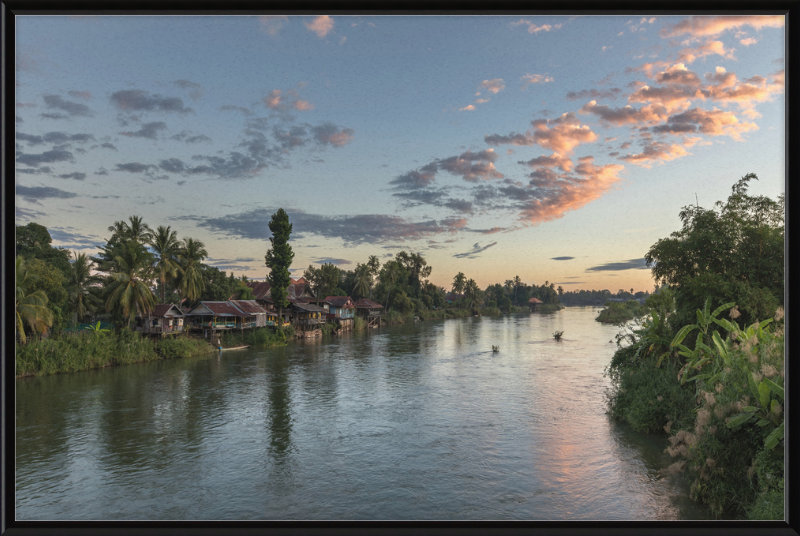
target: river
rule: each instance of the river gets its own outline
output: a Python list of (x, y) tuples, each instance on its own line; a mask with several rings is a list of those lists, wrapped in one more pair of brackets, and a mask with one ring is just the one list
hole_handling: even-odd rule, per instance
[[(674, 477), (661, 477), (658, 471), (671, 463), (663, 436), (639, 434), (610, 420), (605, 413), (603, 371), (616, 347), (612, 342), (618, 328), (593, 321), (599, 309), (579, 306), (551, 314), (526, 314), (420, 322), (295, 343), (277, 349), (228, 351), (195, 358), (163, 361), (16, 381), (16, 519), (23, 520), (663, 520), (708, 518), (707, 511), (688, 500), (686, 484)], [(555, 330), (565, 331), (560, 343), (551, 337)]]

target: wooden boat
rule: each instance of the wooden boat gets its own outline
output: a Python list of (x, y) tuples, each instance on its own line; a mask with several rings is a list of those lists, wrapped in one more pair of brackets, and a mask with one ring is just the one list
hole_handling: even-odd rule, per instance
[(224, 348), (222, 347), (219, 348), (220, 351), (227, 350), (232, 350), (245, 349), (250, 347), (250, 345), (243, 345), (241, 346)]

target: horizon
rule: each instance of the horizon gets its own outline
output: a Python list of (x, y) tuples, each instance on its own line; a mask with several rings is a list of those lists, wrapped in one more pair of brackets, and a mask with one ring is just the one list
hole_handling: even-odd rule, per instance
[(785, 191), (784, 17), (771, 15), (689, 16), (319, 16), (17, 16), (16, 21), (16, 225), (35, 222), (48, 228), (55, 246), (95, 255), (114, 221), (140, 214), (153, 230), (161, 224), (206, 244), (208, 265), (253, 280), (264, 280), (269, 217), (283, 207), (292, 222), (293, 278), (301, 277), (307, 266), (330, 262), (347, 271), (376, 254), (384, 262), (401, 250), (420, 252), (433, 268), (430, 281), (449, 290), (458, 271), (485, 287), (518, 276), (529, 286), (551, 281), (566, 291), (617, 289), (652, 292), (654, 283), (643, 256), (656, 241), (680, 229), (679, 210), (694, 203), (709, 208), (728, 197), (734, 183), (749, 172), (759, 175), (748, 192), (775, 198)]

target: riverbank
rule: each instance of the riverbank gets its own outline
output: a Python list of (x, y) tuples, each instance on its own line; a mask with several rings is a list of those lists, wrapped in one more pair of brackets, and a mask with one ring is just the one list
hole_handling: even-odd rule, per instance
[(16, 378), (65, 373), (146, 362), (163, 359), (188, 358), (214, 351), (213, 347), (206, 341), (185, 336), (177, 338), (167, 338), (159, 340), (150, 339), (134, 331), (124, 329), (118, 332), (100, 333), (83, 333), (51, 339), (43, 339), (16, 346)]

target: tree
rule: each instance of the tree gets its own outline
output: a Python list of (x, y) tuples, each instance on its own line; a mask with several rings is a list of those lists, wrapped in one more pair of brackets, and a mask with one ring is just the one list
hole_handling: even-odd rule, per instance
[(288, 215), (281, 207), (272, 217), (268, 225), (272, 235), (269, 239), (272, 246), (265, 255), (266, 266), (271, 270), (268, 277), (271, 297), (275, 306), (278, 310), (278, 317), (281, 318), (282, 310), (289, 305), (288, 296), (288, 287), (291, 281), (289, 269), (294, 257), (294, 253), (288, 243), (292, 229), (292, 225), (289, 221)]
[(201, 270), (202, 262), (208, 255), (204, 245), (201, 241), (190, 238), (185, 238), (181, 247), (178, 253), (177, 261), (180, 268), (180, 278), (178, 283), (182, 298), (187, 298), (192, 302), (196, 301), (202, 295), (205, 285)]
[(125, 235), (125, 238), (131, 239), (143, 244), (147, 243), (150, 239), (152, 235), (152, 231), (148, 225), (144, 222), (142, 217), (138, 216), (130, 216)]
[(564, 292), (563, 287), (559, 285), (557, 289), (559, 296), (562, 296)]
[(366, 271), (362, 271), (361, 273), (357, 273), (355, 282), (354, 293), (359, 297), (364, 297), (368, 295), (370, 291), (371, 287), (371, 278), (370, 274)]
[(93, 263), (84, 252), (80, 254), (75, 254), (72, 263), (73, 272), (69, 284), (68, 292), (71, 305), (76, 317), (76, 321), (82, 319), (89, 313), (93, 313), (100, 304), (100, 300), (91, 291), (91, 285), (97, 281), (97, 277), (92, 275), (91, 271)]
[(152, 248), (155, 255), (154, 267), (158, 271), (159, 275), (161, 299), (161, 303), (165, 303), (165, 286), (168, 281), (177, 276), (180, 269), (177, 260), (180, 250), (181, 245), (177, 237), (177, 232), (171, 230), (170, 226), (159, 226), (155, 232), (150, 235), (149, 244)]
[(732, 192), (725, 203), (720, 201), (715, 204), (718, 210), (702, 208), (696, 205), (684, 206), (679, 215), (683, 228), (654, 244), (644, 257), (657, 283), (670, 285), (675, 291), (676, 314), (673, 319), (676, 327), (694, 322), (696, 310), (703, 308), (706, 298), (711, 298), (712, 307), (732, 301), (738, 305), (745, 325), (768, 318), (783, 301), (784, 289), (784, 221), (785, 201), (782, 193), (776, 201), (767, 197), (747, 195), (748, 182), (758, 179), (755, 174), (747, 174), (732, 187)]
[(454, 293), (459, 294), (464, 292), (465, 288), (465, 281), (466, 283), (465, 273), (459, 272), (454, 278), (452, 289)]
[(388, 310), (389, 295), (391, 288), (397, 280), (400, 274), (399, 267), (397, 261), (388, 261), (384, 266), (380, 274), (381, 281), (387, 286), (386, 309)]
[(149, 286), (148, 276), (153, 257), (142, 244), (134, 240), (130, 240), (112, 249), (115, 253), (110, 283), (106, 289), (107, 298), (105, 306), (107, 311), (114, 311), (126, 318), (128, 327), (136, 314), (143, 316), (151, 311), (155, 301), (155, 296)]
[(17, 256), (15, 260), (15, 308), (16, 318), (15, 327), (22, 343), (27, 342), (24, 326), (27, 323), (33, 332), (44, 332), (48, 326), (52, 325), (53, 319), (52, 312), (47, 308), (48, 302), (47, 294), (41, 289), (31, 292), (29, 287), (36, 279), (34, 275), (29, 273), (23, 257)]
[(465, 296), (472, 307), (479, 297), (480, 290), (477, 284), (473, 279), (468, 279), (465, 285)]
[(518, 305), (517, 298), (517, 291), (518, 289), (522, 284), (521, 278), (517, 275), (518, 276), (515, 276), (513, 280), (514, 284), (514, 288), (515, 298), (514, 296), (515, 305)]

